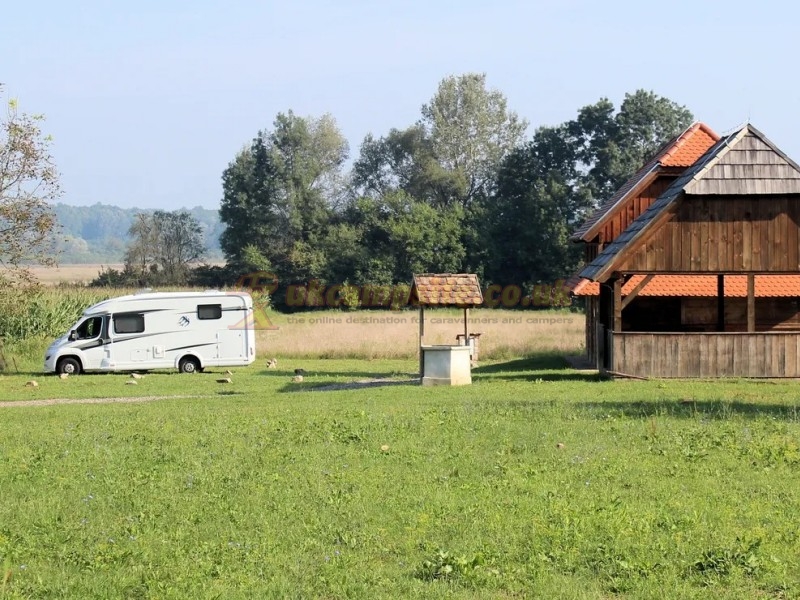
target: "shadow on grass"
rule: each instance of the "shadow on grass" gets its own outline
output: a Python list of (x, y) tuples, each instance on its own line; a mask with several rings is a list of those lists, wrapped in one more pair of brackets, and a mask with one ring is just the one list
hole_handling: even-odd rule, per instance
[(622, 417), (648, 419), (653, 417), (664, 416), (692, 419), (702, 418), (723, 420), (738, 417), (753, 419), (758, 418), (769, 418), (800, 422), (800, 406), (770, 403), (746, 402), (739, 400), (701, 400), (686, 399), (671, 401), (667, 400), (639, 401), (578, 402), (574, 406), (605, 418), (609, 415)]
[(536, 354), (523, 358), (476, 367), (472, 369), (473, 378), (477, 380), (530, 381), (600, 381), (606, 379), (593, 371), (578, 371), (571, 368), (563, 356), (549, 353)]
[[(394, 371), (331, 371), (325, 370), (303, 369), (305, 376), (310, 376), (334, 378), (385, 378), (406, 375), (410, 376), (414, 374), (401, 374)], [(294, 370), (285, 370), (272, 369), (268, 370), (262, 370), (255, 374), (261, 376), (275, 376), (285, 378), (290, 378), (295, 376)]]

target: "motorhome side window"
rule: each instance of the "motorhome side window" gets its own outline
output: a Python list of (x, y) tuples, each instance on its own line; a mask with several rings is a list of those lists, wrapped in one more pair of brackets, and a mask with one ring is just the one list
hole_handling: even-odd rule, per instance
[(144, 323), (144, 315), (140, 313), (124, 313), (114, 315), (113, 319), (114, 325), (114, 333), (119, 334), (131, 334), (144, 332), (145, 328)]
[(222, 315), (222, 309), (221, 304), (206, 304), (197, 306), (197, 318), (200, 320), (210, 320), (221, 319)]

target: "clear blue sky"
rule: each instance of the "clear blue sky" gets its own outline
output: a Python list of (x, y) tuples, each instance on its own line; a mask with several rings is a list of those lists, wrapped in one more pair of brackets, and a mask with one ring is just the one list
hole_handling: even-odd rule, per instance
[(73, 205), (105, 204), (172, 209), (198, 205), (217, 209), (221, 195), (220, 175), (239, 149), (261, 129), (270, 128), (276, 113), (290, 109), (301, 115), (333, 114), (356, 156), (364, 136), (412, 124), (444, 76), (474, 71), (487, 73), (489, 85), (505, 93), (511, 107), (536, 126), (572, 119), (578, 108), (607, 96), (618, 106), (625, 93), (644, 87), (684, 105), (721, 134), (749, 119), (795, 160), (800, 160), (800, 84), (797, 65), (800, 52), (800, 10), (796, 2), (691, 1), (651, 2), (431, 0), (255, 2), (141, 0), (137, 2), (32, 0), (4, 5), (0, 25), (0, 81), (5, 84), (4, 97), (17, 97), (23, 110), (47, 115), (46, 130), (54, 136), (54, 154), (62, 175), (63, 201)]

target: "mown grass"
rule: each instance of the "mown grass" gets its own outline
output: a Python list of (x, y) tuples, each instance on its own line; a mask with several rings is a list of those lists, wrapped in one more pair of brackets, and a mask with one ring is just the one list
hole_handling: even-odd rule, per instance
[[(474, 385), (460, 388), (424, 388), (407, 385), (333, 391), (317, 389), (327, 384), (416, 371), (415, 360), (280, 360), (278, 370), (259, 365), (234, 371), (231, 384), (215, 384), (221, 371), (190, 376), (153, 373), (129, 387), (123, 374), (39, 379), (39, 388), (25, 388), (26, 375), (0, 377), (1, 398), (194, 395), (199, 397), (130, 404), (0, 408), (0, 563), (11, 576), (0, 588), (0, 598), (118, 597), (123, 598), (252, 598), (256, 597), (397, 598), (551, 597), (556, 598), (793, 598), (800, 594), (800, 539), (796, 516), (800, 507), (800, 429), (796, 383), (757, 382), (603, 381), (593, 375), (570, 370), (552, 353), (525, 358), (486, 363), (474, 370)], [(295, 367), (308, 372), (302, 385), (289, 382)]]

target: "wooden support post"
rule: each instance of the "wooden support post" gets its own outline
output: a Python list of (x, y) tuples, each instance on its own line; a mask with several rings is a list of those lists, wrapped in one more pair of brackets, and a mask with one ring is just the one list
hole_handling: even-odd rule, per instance
[(755, 332), (755, 274), (747, 274), (747, 331), (750, 333)]
[(721, 332), (725, 332), (725, 295), (724, 274), (718, 274), (717, 287), (717, 331)]
[(469, 313), (469, 308), (464, 308), (464, 334), (465, 344), (469, 346), (469, 327), (468, 323)]
[(623, 280), (621, 276), (614, 279), (613, 288), (613, 332), (619, 332), (622, 330), (622, 290)]
[(423, 353), (422, 348), (424, 337), (424, 323), (425, 319), (424, 314), (424, 306), (420, 304), (419, 329), (419, 364), (420, 378), (424, 377), (424, 357)]

